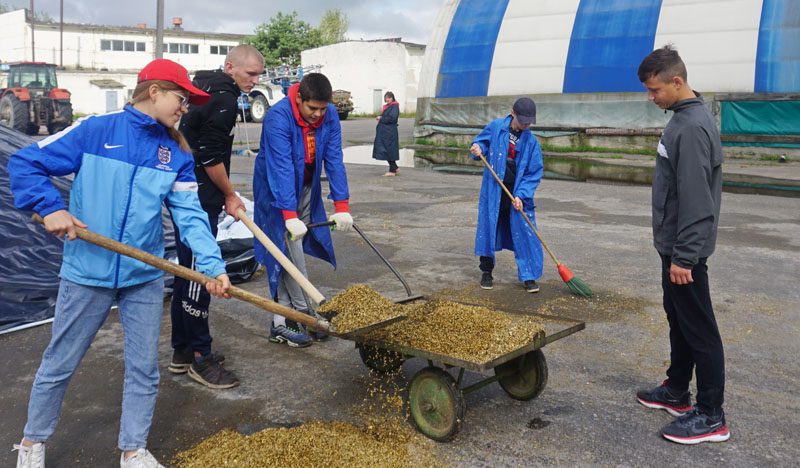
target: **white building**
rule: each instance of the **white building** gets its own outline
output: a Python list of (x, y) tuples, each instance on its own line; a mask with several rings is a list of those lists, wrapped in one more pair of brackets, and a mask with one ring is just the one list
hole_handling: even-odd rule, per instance
[[(0, 63), (34, 60), (64, 66), (58, 73), (59, 87), (68, 89), (72, 94), (73, 111), (82, 114), (97, 114), (120, 109), (129, 98), (136, 84), (138, 71), (155, 57), (156, 30), (142, 25), (125, 27), (72, 24), (63, 24), (63, 50), (59, 23), (32, 23), (28, 10), (17, 10), (0, 15)], [(222, 66), (228, 50), (244, 41), (245, 35), (192, 32), (182, 30), (180, 18), (174, 18), (172, 29), (165, 29), (163, 57), (178, 62), (192, 73), (198, 70), (215, 69)]]
[[(32, 26), (27, 9), (0, 14), (0, 62), (28, 61), (33, 60), (54, 63), (67, 69), (108, 70), (115, 71), (140, 69), (155, 57), (156, 30), (141, 24), (134, 27), (122, 27), (64, 23), (63, 40), (63, 64), (59, 23), (36, 23)], [(174, 28), (164, 30), (164, 50), (163, 57), (180, 63), (189, 70), (213, 69), (221, 66), (228, 50), (242, 42), (244, 35), (193, 32), (182, 30), (180, 17), (173, 20)], [(34, 38), (35, 54), (32, 44), (32, 33)]]
[(398, 38), (372, 41), (348, 41), (303, 51), (301, 55), (302, 66), (322, 65), (321, 72), (329, 78), (334, 89), (343, 89), (351, 92), (354, 106), (353, 113), (368, 113), (379, 112), (383, 103), (384, 92), (392, 91), (400, 105), (401, 112), (412, 112), (416, 111), (417, 89), (425, 49), (424, 45), (402, 42)]

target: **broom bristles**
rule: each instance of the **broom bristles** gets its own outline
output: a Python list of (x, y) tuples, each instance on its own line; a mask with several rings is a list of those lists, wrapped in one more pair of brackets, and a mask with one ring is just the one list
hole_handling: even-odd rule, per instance
[(593, 296), (593, 292), (586, 283), (579, 278), (575, 276), (571, 280), (566, 283), (573, 294), (579, 295), (587, 298)]

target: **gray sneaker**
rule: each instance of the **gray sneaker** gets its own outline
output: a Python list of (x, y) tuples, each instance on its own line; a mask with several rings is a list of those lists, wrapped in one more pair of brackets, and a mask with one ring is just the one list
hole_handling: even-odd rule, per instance
[[(175, 349), (170, 363), (168, 367), (169, 372), (176, 374), (184, 374), (188, 372), (191, 365), (194, 361), (194, 353), (189, 347), (184, 349)], [(213, 357), (214, 361), (221, 365), (225, 362), (225, 357), (222, 353), (212, 352), (211, 355)]]
[(226, 389), (238, 386), (240, 382), (236, 376), (231, 372), (225, 369), (219, 362), (214, 359), (214, 354), (212, 353), (193, 361), (188, 370), (188, 375), (194, 380), (212, 389)]
[(21, 443), (19, 444), (14, 444), (13, 449), (18, 451), (17, 463), (16, 468), (45, 468), (45, 447), (43, 443), (36, 443), (29, 447), (25, 446)]
[(162, 465), (161, 465), (149, 451), (143, 448), (139, 448), (136, 452), (137, 453), (126, 460), (124, 452), (121, 454), (120, 463), (120, 468), (166, 468)]

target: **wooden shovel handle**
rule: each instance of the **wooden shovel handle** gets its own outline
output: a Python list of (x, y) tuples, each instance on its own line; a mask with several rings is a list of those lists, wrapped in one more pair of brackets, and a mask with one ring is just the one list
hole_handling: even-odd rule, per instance
[(280, 264), (284, 269), (300, 286), (308, 295), (310, 299), (319, 304), (325, 303), (325, 298), (320, 292), (296, 267), (286, 256), (267, 236), (247, 215), (244, 209), (238, 208), (237, 213), (239, 218), (268, 251)]
[[(178, 277), (204, 285), (210, 282), (220, 284), (219, 281), (194, 270), (187, 268), (128, 245), (90, 231), (75, 225), (75, 231), (78, 238), (90, 243), (112, 251), (135, 259)], [(319, 320), (237, 287), (231, 286), (227, 291), (230, 296), (250, 303), (262, 309), (294, 321), (330, 332), (330, 323), (324, 320)], [(38, 214), (34, 214), (32, 218), (37, 222), (44, 224), (43, 220)]]

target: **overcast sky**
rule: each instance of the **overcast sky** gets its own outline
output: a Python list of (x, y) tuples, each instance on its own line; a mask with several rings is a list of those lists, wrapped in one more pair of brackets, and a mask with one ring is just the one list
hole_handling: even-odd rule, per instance
[[(352, 39), (369, 39), (399, 37), (408, 42), (426, 43), (439, 9), (445, 0), (295, 0), (289, 1), (255, 0), (165, 0), (165, 27), (171, 26), (171, 17), (182, 17), (184, 29), (192, 31), (252, 34), (257, 24), (265, 22), (279, 11), (287, 13), (296, 10), (300, 18), (315, 27), (326, 9), (339, 8), (347, 14), (350, 22), (348, 37)], [(64, 22), (117, 26), (133, 26), (139, 22), (154, 28), (156, 20), (156, 0), (64, 0)], [(47, 12), (56, 21), (59, 17), (59, 0), (34, 0), (34, 10)], [(5, 5), (19, 7), (29, 7), (29, 0), (0, 0)]]

